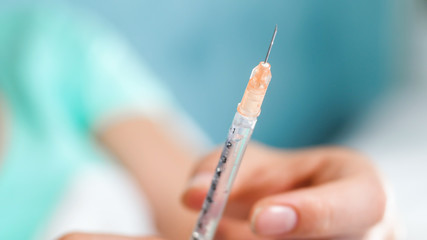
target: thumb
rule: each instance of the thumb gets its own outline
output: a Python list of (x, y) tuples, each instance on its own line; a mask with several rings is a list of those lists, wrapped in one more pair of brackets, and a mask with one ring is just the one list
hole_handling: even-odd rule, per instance
[(275, 195), (264, 198), (257, 202), (251, 212), (251, 222), (252, 230), (258, 235), (268, 237), (284, 239), (291, 238), (321, 238), (354, 236), (358, 234), (362, 234), (382, 218), (384, 210), (384, 205), (385, 198), (384, 194), (377, 194), (382, 188), (371, 183), (376, 182), (366, 176), (355, 176), (347, 179), (313, 187), (305, 188)]
[(202, 159), (198, 162), (192, 172), (191, 177), (185, 190), (182, 196), (182, 200), (184, 204), (191, 209), (195, 210), (199, 210), (203, 203), (205, 197), (210, 187), (210, 185), (214, 176), (214, 171), (218, 162), (221, 153), (221, 149), (218, 148)]

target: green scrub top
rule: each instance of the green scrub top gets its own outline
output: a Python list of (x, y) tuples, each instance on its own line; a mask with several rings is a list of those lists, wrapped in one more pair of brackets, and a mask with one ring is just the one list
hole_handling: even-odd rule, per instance
[(172, 100), (167, 90), (155, 78), (121, 38), (96, 20), (82, 12), (56, 7), (39, 7), (30, 9), (11, 12), (0, 16), (0, 93), (5, 100), (7, 108), (6, 144), (0, 162), (0, 239), (20, 240), (33, 239), (43, 229), (71, 178), (84, 164), (98, 162), (102, 164), (108, 157), (97, 145), (93, 135), (94, 129), (107, 119), (114, 116), (119, 112), (130, 110), (146, 116), (155, 115), (159, 110), (170, 108)]

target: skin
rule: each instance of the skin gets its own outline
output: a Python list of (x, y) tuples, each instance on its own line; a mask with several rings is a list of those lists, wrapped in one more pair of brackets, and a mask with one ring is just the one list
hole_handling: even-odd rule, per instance
[[(379, 175), (367, 158), (360, 154), (348, 149), (333, 147), (312, 148), (293, 151), (285, 151), (256, 144), (252, 144), (248, 149), (243, 160), (239, 173), (232, 190), (224, 216), (219, 225), (215, 239), (219, 240), (230, 239), (236, 240), (281, 239), (367, 239), (367, 235), (383, 218), (386, 200), (383, 186)], [(204, 158), (200, 161), (190, 176), (203, 175), (208, 177), (192, 181), (182, 196), (182, 200), (185, 205), (196, 212), (199, 210), (209, 187), (210, 180), (220, 154), (220, 148)], [(263, 235), (257, 224), (257, 212), (269, 206), (291, 206), (298, 214), (297, 222), (295, 226), (289, 233), (276, 235)], [(121, 238), (102, 235), (91, 236), (76, 234), (72, 240), (94, 239), (98, 240), (121, 239), (134, 239), (132, 238)], [(394, 239), (392, 235), (385, 235), (382, 239)], [(187, 239), (189, 235), (182, 235), (181, 239)], [(181, 225), (182, 221), (178, 224), (172, 223), (168, 226)], [(150, 238), (136, 238), (140, 239), (152, 239)]]
[[(379, 175), (367, 158), (352, 150), (334, 147), (315, 148), (290, 151), (271, 148), (253, 143), (247, 150), (222, 220), (218, 228), (216, 239), (250, 240), (265, 239), (363, 239), (374, 226), (381, 221), (384, 214), (386, 199), (383, 186)], [(178, 144), (178, 139), (171, 138), (156, 123), (144, 118), (132, 118), (112, 123), (97, 134), (99, 140), (133, 175), (145, 193), (153, 207), (155, 218), (160, 234), (167, 239), (187, 239), (190, 235), (198, 213), (209, 187), (211, 178), (220, 155), (220, 148), (203, 158), (194, 168), (194, 156)], [(289, 233), (277, 235), (263, 235), (257, 220), (257, 213), (268, 206), (291, 206), (298, 214), (297, 224)], [(132, 237), (73, 233), (60, 238), (64, 240), (162, 240), (154, 237)], [(0, 130), (4, 129), (4, 106), (0, 100)], [(191, 181), (188, 186), (188, 176), (208, 176), (204, 178), (198, 178), (198, 182)], [(0, 155), (2, 150), (4, 134), (0, 138)], [(383, 239), (394, 239), (391, 234)], [(181, 197), (184, 204), (178, 202)]]
[[(160, 234), (170, 240), (186, 239), (191, 233), (197, 214), (184, 207), (179, 200), (195, 161), (195, 156), (188, 150), (178, 143), (180, 139), (176, 139), (163, 131), (164, 126), (161, 126), (146, 118), (142, 118), (135, 117), (113, 122), (105, 127), (95, 134), (101, 144), (116, 157), (119, 162), (124, 165), (133, 176), (147, 197), (152, 207), (157, 228)], [(4, 115), (5, 102), (2, 99), (0, 94), (0, 168), (2, 158), (4, 141), (6, 137), (3, 130), (6, 129)], [(118, 239), (114, 236), (103, 235), (98, 237), (91, 235), (72, 234), (67, 236), (63, 239)], [(158, 238), (141, 238), (145, 240)], [(134, 239), (132, 238), (122, 238), (125, 239)]]
[[(379, 175), (367, 158), (358, 153), (348, 149), (333, 147), (316, 148), (291, 151), (275, 149), (260, 145), (252, 145), (247, 150), (231, 193), (227, 207), (217, 232), (218, 239), (356, 239), (362, 239), (383, 217), (385, 209), (386, 199), (383, 186)], [(298, 216), (296, 225), (289, 233), (273, 235), (263, 235), (257, 220), (257, 213), (270, 206), (288, 206), (296, 211)], [(208, 190), (208, 182), (201, 181), (189, 187), (183, 196), (183, 203), (193, 210), (200, 209), (205, 195)], [(193, 176), (213, 173), (220, 152), (219, 148), (200, 162), (193, 172)]]
[(179, 139), (173, 139), (163, 131), (162, 127), (147, 119), (141, 118), (132, 118), (116, 122), (110, 125), (98, 134), (100, 142), (124, 165), (135, 178), (148, 199), (152, 207), (157, 227), (161, 234), (168, 239), (182, 240), (190, 236), (197, 214), (184, 207), (179, 200), (193, 166), (196, 157), (178, 144)]

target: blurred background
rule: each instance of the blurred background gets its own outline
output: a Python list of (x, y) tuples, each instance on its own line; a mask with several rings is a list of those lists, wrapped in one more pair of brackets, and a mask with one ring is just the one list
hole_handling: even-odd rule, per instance
[[(392, 86), (393, 78), (392, 54), (397, 50), (393, 47), (398, 36), (397, 30), (396, 1), (381, 0), (353, 2), (347, 1), (324, 1), (320, 2), (310, 1), (275, 1), (269, 4), (254, 1), (242, 2), (201, 3), (192, 1), (166, 2), (129, 1), (125, 3), (107, 3), (103, 1), (74, 1), (68, 2), (73, 6), (97, 15), (121, 33), (126, 38), (157, 76), (170, 87), (181, 104), (216, 143), (221, 142), (235, 110), (253, 67), (264, 59), (275, 23), (279, 25), (279, 34), (271, 56), (273, 67), (273, 81), (264, 105), (262, 115), (258, 127), (264, 130), (255, 132), (255, 139), (277, 146), (298, 147), (329, 142), (364, 112), (374, 100)], [(25, 3), (3, 0), (4, 9)]]
[[(424, 0), (401, 1), (397, 0), (323, 1), (214, 1), (130, 1), (71, 0), (57, 5), (61, 9), (71, 9), (77, 18), (91, 16), (115, 31), (125, 39), (154, 75), (169, 88), (182, 108), (196, 123), (214, 145), (222, 142), (247, 82), (252, 68), (265, 57), (274, 26), (278, 23), (278, 33), (270, 58), (273, 77), (254, 136), (255, 140), (278, 147), (294, 148), (333, 143), (344, 144), (361, 150), (370, 155), (389, 179), (396, 195), (399, 215), (408, 239), (422, 239), (427, 237), (427, 233), (422, 226), (422, 217), (427, 215), (427, 209), (424, 205), (427, 200), (426, 178), (423, 171), (427, 170), (427, 112), (425, 107), (427, 88), (427, 4)], [(6, 14), (17, 9), (48, 8), (53, 6), (22, 0), (0, 0), (0, 14)]]

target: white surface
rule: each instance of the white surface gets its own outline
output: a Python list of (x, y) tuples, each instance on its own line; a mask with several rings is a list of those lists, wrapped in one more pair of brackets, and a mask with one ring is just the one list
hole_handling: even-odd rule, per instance
[(402, 90), (385, 104), (376, 108), (377, 112), (373, 114), (362, 126), (354, 131), (351, 138), (346, 144), (363, 152), (369, 156), (377, 164), (391, 184), (397, 201), (400, 220), (406, 229), (406, 239), (427, 239), (427, 231), (425, 227), (425, 216), (427, 216), (427, 104), (427, 85), (422, 82), (417, 82), (406, 89)]
[(427, 101), (426, 95), (422, 96), (407, 95), (398, 101), (389, 102), (389, 107), (384, 109), (375, 116), (347, 142), (347, 144), (365, 153), (377, 164), (391, 184), (396, 198), (400, 217), (399, 220), (404, 226), (407, 239), (427, 239), (427, 231), (425, 228), (425, 216), (427, 216), (427, 129), (427, 109), (426, 105)]
[(374, 113), (358, 128), (354, 130), (351, 139), (346, 143), (368, 154), (384, 173), (391, 184), (398, 204), (399, 218), (405, 229), (405, 239), (427, 239), (426, 219), (427, 211), (427, 83), (427, 10), (416, 6), (412, 13), (412, 22), (410, 31), (413, 35), (411, 40), (412, 60), (409, 65), (409, 75), (404, 83), (389, 99), (375, 109)]
[(76, 175), (63, 199), (58, 206), (47, 227), (40, 235), (37, 239), (44, 240), (57, 239), (66, 233), (75, 232), (109, 233), (127, 235), (153, 235), (155, 231), (147, 203), (135, 184), (125, 171), (116, 166), (96, 165), (91, 165)]

